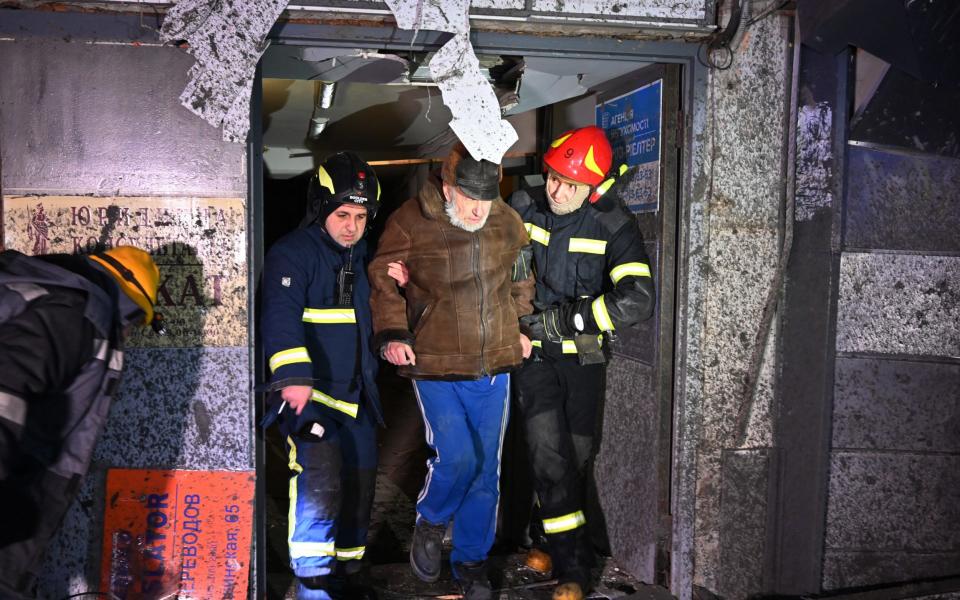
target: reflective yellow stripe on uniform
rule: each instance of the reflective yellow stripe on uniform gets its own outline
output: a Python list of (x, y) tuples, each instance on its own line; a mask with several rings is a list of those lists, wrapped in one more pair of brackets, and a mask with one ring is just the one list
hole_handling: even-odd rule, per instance
[(539, 243), (545, 246), (549, 246), (550, 234), (551, 233), (529, 222), (525, 222), (524, 225), (531, 240)]
[(297, 363), (312, 363), (306, 347), (296, 347), (278, 352), (271, 356), (269, 360), (269, 366), (272, 372), (285, 365)]
[(314, 542), (296, 541), (292, 540), (296, 525), (297, 487), (297, 480), (303, 469), (297, 461), (296, 447), (291, 437), (287, 436), (287, 442), (289, 449), (289, 459), (288, 466), (296, 474), (290, 478), (289, 487), (288, 532), (288, 543), (290, 558), (293, 559), (305, 557), (324, 556), (335, 556), (334, 542)]
[(572, 530), (584, 525), (586, 522), (585, 517), (582, 511), (576, 511), (576, 512), (554, 518), (543, 520), (544, 531), (548, 534), (554, 534)]
[(334, 542), (310, 542), (288, 541), (289, 555), (292, 560), (307, 557), (336, 556), (336, 552), (334, 546)]
[(358, 411), (358, 405), (336, 399), (313, 388), (311, 396), (312, 400), (349, 415), (354, 418), (356, 418)]
[(297, 461), (296, 447), (291, 437), (287, 436), (287, 442), (289, 449), (289, 468), (297, 474), (290, 478), (289, 489), (288, 532), (288, 545), (290, 558), (294, 559), (306, 557), (331, 556), (336, 556), (334, 542), (296, 541), (292, 540), (296, 525), (297, 487), (297, 480), (303, 469)]
[(331, 309), (321, 309), (305, 308), (301, 319), (305, 322), (324, 324), (343, 324), (356, 323), (356, 318), (354, 309), (339, 308)]
[(605, 253), (607, 242), (603, 240), (584, 238), (578, 238), (572, 237), (569, 241), (568, 252), (575, 252), (597, 254), (601, 255)]
[[(574, 340), (570, 339), (566, 339), (561, 341), (561, 350), (563, 354), (577, 354), (577, 349)], [(531, 346), (542, 349), (543, 342), (540, 340), (531, 340)], [(602, 334), (598, 336), (598, 340), (602, 346)]]
[(336, 556), (339, 561), (355, 560), (359, 560), (363, 558), (365, 551), (365, 545), (360, 547), (348, 548), (336, 548)]
[(618, 265), (610, 270), (610, 278), (614, 284), (618, 283), (621, 279), (627, 276), (633, 276), (650, 277), (651, 273), (649, 265), (645, 263), (635, 262)]
[(288, 467), (297, 474), (290, 478), (288, 496), (289, 496), (288, 517), (288, 544), (291, 543), (296, 523), (297, 485), (297, 479), (303, 468), (298, 464), (297, 459), (296, 447), (291, 437), (287, 436), (287, 442), (289, 450)]
[(610, 331), (615, 329), (614, 325), (605, 306), (604, 295), (601, 295), (592, 302), (592, 311), (594, 319), (598, 327), (602, 331)]

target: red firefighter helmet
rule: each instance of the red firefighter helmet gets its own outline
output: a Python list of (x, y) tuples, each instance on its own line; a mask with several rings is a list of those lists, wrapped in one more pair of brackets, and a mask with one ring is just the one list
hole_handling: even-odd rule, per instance
[(552, 142), (544, 157), (544, 164), (565, 178), (593, 186), (602, 182), (612, 163), (612, 149), (603, 130), (595, 126), (589, 126), (567, 132)]

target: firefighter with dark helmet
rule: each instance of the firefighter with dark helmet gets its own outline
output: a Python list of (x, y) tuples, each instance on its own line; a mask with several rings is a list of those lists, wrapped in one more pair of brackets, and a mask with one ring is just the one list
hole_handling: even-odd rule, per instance
[(586, 544), (584, 504), (584, 472), (593, 451), (593, 435), (604, 386), (605, 338), (652, 315), (654, 292), (648, 259), (636, 221), (617, 201), (594, 202), (613, 182), (608, 177), (612, 162), (612, 150), (603, 130), (593, 126), (567, 132), (552, 142), (544, 157), (546, 185), (513, 193), (508, 202), (520, 214), (531, 239), (529, 264), (536, 278), (535, 312), (520, 320), (535, 348), (516, 375), (519, 413), (524, 424), (538, 505), (538, 521), (531, 526), (536, 545), (527, 556), (527, 566), (540, 570), (551, 570), (559, 582), (554, 594), (555, 600), (580, 600), (589, 587), (589, 568), (594, 556)]
[(161, 319), (155, 310), (160, 272), (148, 253), (138, 248), (121, 246), (88, 256), (58, 255), (28, 256), (12, 250), (0, 252), (0, 507), (0, 597), (30, 598), (46, 546), (56, 532), (87, 471), (95, 444), (106, 420), (113, 394), (117, 388), (123, 366), (123, 337), (134, 327), (152, 323), (162, 333)]
[(367, 252), (364, 234), (379, 208), (380, 187), (375, 171), (353, 152), (340, 152), (324, 160), (310, 182), (307, 217), (301, 227), (278, 240), (267, 253), (262, 280), (263, 309), (261, 326), (266, 358), (269, 364), (271, 400), (265, 424), (277, 421), (288, 448), (291, 471), (288, 545), (291, 567), (298, 580), (298, 599), (364, 598), (370, 592), (362, 583), (362, 566), (374, 492), (377, 459), (376, 427), (383, 422), (376, 383), (377, 358), (368, 347), (372, 332), (366, 264)]

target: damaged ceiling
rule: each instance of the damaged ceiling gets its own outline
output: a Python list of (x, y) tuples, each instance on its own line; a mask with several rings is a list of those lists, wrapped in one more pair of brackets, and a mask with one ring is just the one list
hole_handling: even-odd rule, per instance
[[(365, 49), (323, 48), (275, 45), (263, 55), (263, 137), (267, 169), (273, 177), (292, 177), (314, 168), (314, 157), (345, 148), (360, 152), (369, 160), (406, 160), (441, 156), (453, 139), (450, 125), (454, 115), (427, 71), (432, 53), (384, 54)], [(505, 108), (506, 120), (519, 135), (519, 142), (506, 148), (507, 157), (535, 153), (537, 108), (585, 95), (592, 88), (649, 64), (640, 62), (532, 56), (528, 57), (480, 55), (477, 61), (481, 77)], [(334, 83), (327, 109), (321, 106), (323, 81)], [(323, 130), (314, 140), (309, 136), (312, 118), (326, 121)]]
[[(287, 84), (270, 84), (264, 90), (276, 96), (265, 98), (265, 139), (268, 151), (273, 138), (289, 159), (311, 157), (338, 126), (348, 136), (343, 120), (354, 117), (358, 106), (372, 107), (368, 97), (378, 95), (376, 89), (352, 90), (364, 96), (351, 102), (349, 114), (335, 114), (336, 95), (343, 96), (344, 85), (399, 85), (415, 88), (388, 92), (390, 102), (406, 101), (406, 106), (386, 107), (387, 114), (408, 111), (414, 119), (391, 136), (376, 135), (378, 145), (412, 146), (420, 157), (450, 142), (452, 132), (475, 157), (499, 163), (520, 138), (508, 114), (516, 120), (531, 109), (585, 93), (598, 72), (590, 65), (563, 66), (561, 62), (530, 64), (521, 57), (504, 57), (496, 64), (482, 64), (471, 43), (471, 0), (385, 0), (398, 28), (414, 31), (414, 40), (421, 29), (452, 34), (439, 49), (425, 56), (404, 57), (360, 48), (349, 51), (304, 47), (294, 59), (312, 83), (309, 95), (290, 78)], [(256, 67), (270, 43), (266, 36), (288, 5), (286, 0), (180, 0), (167, 14), (160, 33), (165, 42), (182, 43), (197, 60), (190, 72), (190, 81), (179, 98), (184, 106), (222, 131), (224, 139), (244, 143), (249, 132), (247, 117)], [(583, 0), (555, 5), (539, 0), (536, 11), (578, 11), (581, 17), (640, 15), (666, 10), (657, 0), (635, 4), (606, 0)], [(280, 114), (291, 98), (299, 99), (309, 97), (310, 116), (306, 138), (275, 135), (280, 125), (291, 120)], [(515, 10), (507, 0), (474, 0), (473, 8)], [(419, 83), (435, 86), (443, 103), (436, 120), (430, 117), (434, 98), (430, 90), (415, 90)], [(691, 19), (707, 15), (707, 9), (696, 0), (689, 7)], [(663, 15), (677, 18), (678, 5), (674, 1)], [(611, 77), (636, 68), (636, 63), (622, 69), (615, 65)], [(285, 170), (268, 162), (268, 169), (277, 174)], [(273, 75), (265, 60), (264, 76)], [(353, 3), (354, 10), (364, 11), (360, 3)], [(421, 120), (435, 127), (422, 127)], [(418, 136), (416, 128), (427, 131)], [(340, 147), (356, 147), (355, 142)]]

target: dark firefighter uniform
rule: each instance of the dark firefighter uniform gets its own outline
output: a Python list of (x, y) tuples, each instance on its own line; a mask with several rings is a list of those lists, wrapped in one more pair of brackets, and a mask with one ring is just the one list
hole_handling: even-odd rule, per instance
[[(280, 411), (280, 426), (290, 452), (290, 468), (295, 472), (290, 483), (291, 508), (288, 540), (292, 567), (299, 577), (329, 574), (337, 560), (362, 559), (374, 490), (376, 462), (375, 427), (382, 419), (375, 379), (377, 363), (367, 344), (372, 335), (364, 240), (351, 249), (340, 248), (318, 224), (291, 233), (271, 247), (264, 267), (263, 300), (263, 333), (265, 352), (272, 372), (271, 387), (276, 389), (289, 385), (313, 385), (312, 400), (299, 416), (277, 404), (270, 409)], [(335, 299), (337, 275), (351, 255), (355, 275), (353, 301), (351, 306), (339, 306)]]
[(153, 321), (159, 270), (145, 251), (122, 246), (91, 257), (58, 255), (32, 257), (10, 250), (0, 253), (0, 506), (0, 597), (31, 597), (44, 552), (74, 498), (87, 471), (99, 435), (107, 419), (111, 399), (118, 386), (123, 365), (123, 328), (136, 322)]
[[(383, 422), (376, 383), (377, 360), (368, 347), (372, 332), (364, 239), (347, 249), (337, 243), (317, 221), (283, 237), (272, 246), (265, 260), (262, 285), (263, 303), (262, 336), (271, 374), (270, 390), (278, 390), (291, 385), (312, 385), (311, 399), (300, 415), (280, 401), (278, 392), (268, 409), (267, 423), (278, 417), (280, 430), (287, 443), (291, 471), (288, 543), (291, 566), (301, 583), (299, 598), (329, 598), (330, 585), (325, 578), (337, 572), (336, 566), (361, 565), (374, 494), (377, 458), (376, 427)], [(352, 274), (352, 297), (342, 304), (337, 275), (349, 270)]]
[(549, 543), (556, 575), (585, 587), (588, 574), (582, 530), (586, 522), (583, 510), (583, 480), (585, 467), (591, 455), (595, 422), (603, 388), (604, 369), (603, 332), (613, 332), (648, 318), (653, 310), (654, 296), (649, 263), (635, 219), (615, 202), (587, 204), (569, 214), (557, 215), (550, 211), (543, 186), (513, 193), (509, 204), (520, 214), (531, 238), (531, 267), (536, 277), (535, 310), (540, 313), (541, 325), (550, 331), (553, 318), (569, 322), (571, 315), (578, 315), (582, 326), (579, 335), (562, 335), (553, 328), (549, 339), (534, 340), (534, 353), (517, 374), (519, 404), (526, 432), (543, 529)]

